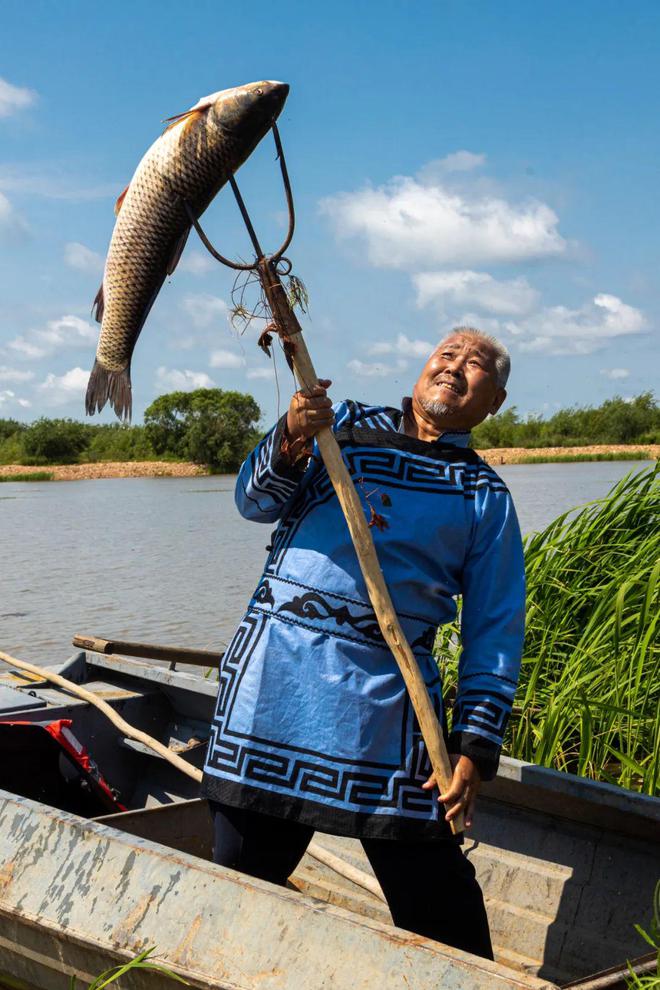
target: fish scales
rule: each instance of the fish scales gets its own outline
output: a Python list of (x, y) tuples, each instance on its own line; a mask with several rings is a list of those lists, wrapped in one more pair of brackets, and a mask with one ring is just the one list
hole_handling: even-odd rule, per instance
[(86, 409), (89, 415), (101, 410), (109, 400), (119, 418), (130, 419), (131, 407), (130, 363), (135, 344), (166, 276), (174, 271), (191, 226), (185, 202), (199, 218), (228, 179), (248, 157), (279, 114), (289, 91), (286, 83), (260, 82), (217, 93), (205, 98), (171, 124), (145, 153), (128, 187), (117, 203), (118, 214), (107, 255), (102, 286), (96, 300), (96, 315), (102, 324), (96, 359), (87, 388)]

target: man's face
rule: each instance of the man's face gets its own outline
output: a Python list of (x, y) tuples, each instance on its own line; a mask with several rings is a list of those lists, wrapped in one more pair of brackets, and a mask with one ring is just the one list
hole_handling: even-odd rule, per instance
[(424, 409), (425, 416), (444, 429), (470, 430), (499, 409), (506, 396), (506, 391), (498, 385), (494, 351), (487, 341), (457, 333), (448, 337), (437, 347), (422, 370), (413, 392), (413, 401)]

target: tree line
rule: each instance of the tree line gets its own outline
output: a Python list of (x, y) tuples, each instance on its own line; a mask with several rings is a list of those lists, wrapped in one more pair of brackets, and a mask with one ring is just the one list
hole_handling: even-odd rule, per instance
[(236, 470), (261, 436), (257, 426), (262, 414), (254, 398), (248, 394), (218, 389), (200, 389), (190, 392), (173, 392), (158, 398), (145, 410), (144, 425), (108, 424), (93, 424), (70, 419), (41, 418), (30, 424), (8, 419), (0, 420), (0, 464), (42, 465), (107, 461), (166, 460), (192, 461), (207, 465), (213, 470), (231, 472)]
[(520, 416), (515, 406), (489, 419), (473, 430), (473, 446), (479, 449), (498, 447), (514, 447), (533, 448), (594, 445), (599, 444), (641, 444), (660, 443), (660, 406), (649, 390), (629, 401), (617, 396), (597, 406), (573, 407), (560, 410), (548, 418), (540, 416)]
[[(190, 392), (173, 392), (156, 399), (144, 412), (144, 425), (94, 424), (68, 419), (41, 418), (30, 424), (0, 418), (0, 464), (42, 465), (102, 461), (165, 460), (185, 460), (208, 465), (212, 470), (234, 472), (261, 436), (258, 426), (261, 412), (254, 398), (248, 394), (218, 389), (200, 389)], [(553, 447), (604, 444), (660, 443), (660, 407), (651, 392), (646, 392), (629, 401), (616, 397), (596, 407), (575, 407), (561, 410), (550, 417), (521, 417), (515, 407), (488, 419), (473, 431), (473, 445), (477, 448), (506, 447)]]

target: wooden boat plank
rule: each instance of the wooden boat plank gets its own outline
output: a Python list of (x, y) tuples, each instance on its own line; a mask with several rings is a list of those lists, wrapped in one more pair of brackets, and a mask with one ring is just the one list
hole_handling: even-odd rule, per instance
[(224, 654), (218, 652), (180, 647), (175, 647), (119, 640), (108, 640), (103, 638), (82, 634), (76, 634), (71, 641), (74, 646), (86, 651), (103, 654), (116, 654), (162, 661), (170, 663), (180, 663), (209, 668), (217, 668)]

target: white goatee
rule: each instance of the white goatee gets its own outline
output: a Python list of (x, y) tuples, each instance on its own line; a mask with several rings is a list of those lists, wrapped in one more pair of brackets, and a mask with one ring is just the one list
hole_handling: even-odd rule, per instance
[(439, 400), (434, 400), (424, 399), (419, 402), (425, 412), (434, 417), (443, 417), (451, 414), (452, 412), (451, 408), (445, 403)]

